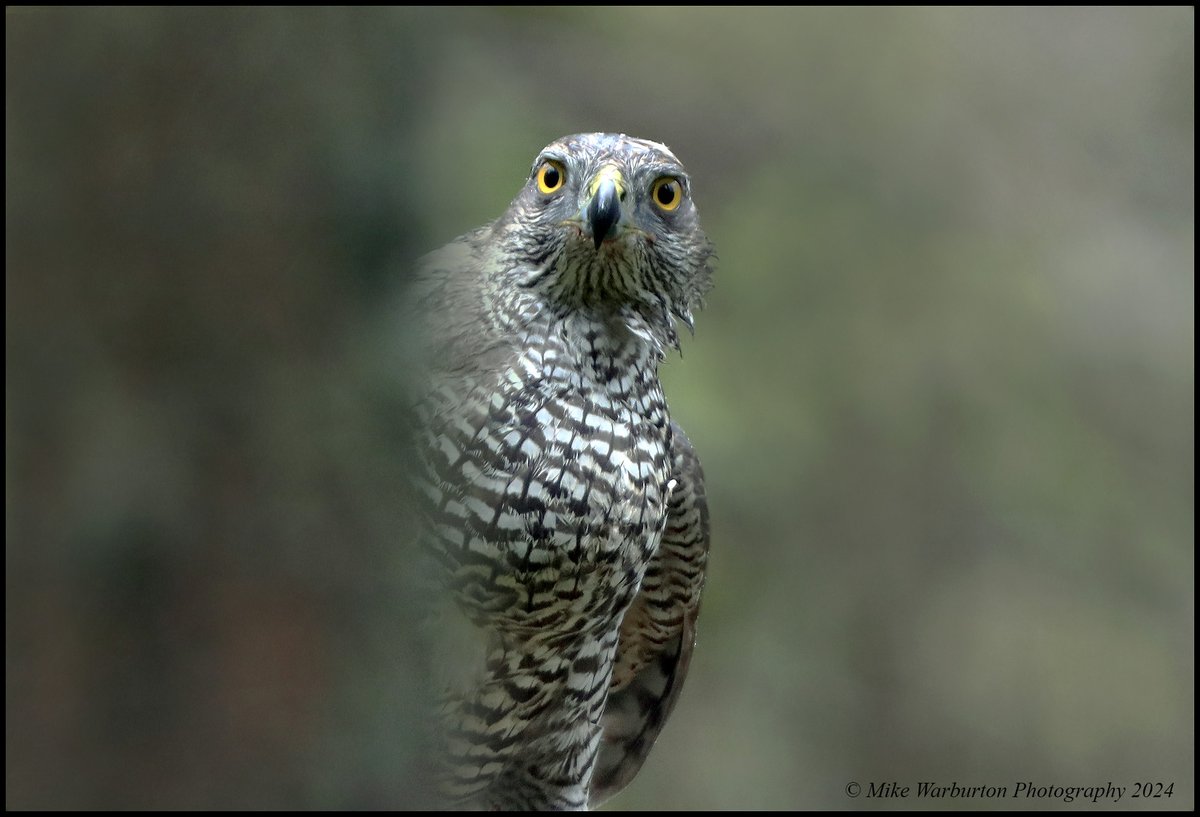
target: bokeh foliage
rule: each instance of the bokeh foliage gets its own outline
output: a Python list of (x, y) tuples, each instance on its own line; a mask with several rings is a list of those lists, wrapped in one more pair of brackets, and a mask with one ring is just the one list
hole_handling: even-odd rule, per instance
[(1123, 805), (1191, 808), (1194, 793), (1194, 10), (708, 10), (599, 8), (479, 10), (11, 10), (6, 13), (6, 801), (10, 807), (385, 807), (420, 804), (422, 780), (413, 723), (422, 687), (407, 605), (403, 449), (395, 412), (404, 392), (403, 333), (388, 322), (412, 258), (497, 215), (517, 191), (538, 148), (563, 133), (609, 129), (665, 141), (689, 167), (704, 222), (720, 253), (716, 287), (683, 356), (663, 369), (674, 412), (704, 457), (715, 538), (698, 651), (679, 708), (642, 774), (614, 807), (872, 807), (843, 793), (849, 780), (1005, 785), (1175, 781), (1173, 800)]

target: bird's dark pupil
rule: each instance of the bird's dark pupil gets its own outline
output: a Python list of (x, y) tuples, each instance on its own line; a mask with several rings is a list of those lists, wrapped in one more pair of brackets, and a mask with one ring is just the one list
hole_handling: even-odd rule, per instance
[(543, 176), (543, 180), (546, 187), (551, 188), (557, 187), (559, 183), (559, 171), (554, 166), (550, 165), (545, 170)]
[(668, 183), (660, 186), (658, 190), (658, 199), (661, 204), (668, 205), (674, 201), (675, 197), (674, 186)]

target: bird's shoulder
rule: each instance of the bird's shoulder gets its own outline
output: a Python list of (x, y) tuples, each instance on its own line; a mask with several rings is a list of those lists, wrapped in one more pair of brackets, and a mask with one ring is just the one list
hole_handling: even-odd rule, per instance
[(419, 259), (409, 300), (409, 318), (419, 327), (426, 360), (432, 372), (498, 367), (519, 349), (518, 339), (506, 326), (502, 313), (511, 307), (511, 297), (499, 286), (508, 262), (499, 251), (494, 240), (495, 225), (485, 225), (462, 235)]

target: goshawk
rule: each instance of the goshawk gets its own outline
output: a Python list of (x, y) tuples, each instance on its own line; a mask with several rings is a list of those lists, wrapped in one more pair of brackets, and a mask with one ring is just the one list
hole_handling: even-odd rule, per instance
[(665, 145), (615, 134), (582, 134), (557, 139), (538, 154), (526, 184), (503, 216), (425, 257), (417, 279), (431, 364), (421, 409), (423, 541), (444, 600), (430, 619), (440, 687), (439, 789), (449, 805), (491, 808), (581, 809), (619, 791), (636, 774), (676, 701), (691, 657), (710, 538), (701, 467), (686, 436), (670, 420), (657, 369), (667, 351), (678, 346), (676, 320), (692, 329), (694, 310), (710, 285), (713, 250), (699, 223), (687, 173)]

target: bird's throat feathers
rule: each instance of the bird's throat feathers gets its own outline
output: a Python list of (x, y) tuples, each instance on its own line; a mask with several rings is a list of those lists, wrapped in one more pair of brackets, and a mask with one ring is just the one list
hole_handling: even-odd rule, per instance
[[(568, 321), (572, 326), (585, 324), (640, 340), (651, 345), (661, 361), (668, 349), (681, 349), (676, 319), (692, 331), (694, 326), (693, 310), (701, 305), (702, 291), (685, 287), (672, 276), (658, 271), (651, 254), (626, 246), (605, 246), (596, 251), (589, 248), (579, 253), (575, 247), (565, 247), (549, 258), (517, 265), (511, 282), (524, 299), (531, 297), (539, 303), (538, 312), (546, 311), (560, 322), (574, 315), (583, 321)], [(707, 281), (708, 269), (703, 269), (699, 278)]]

